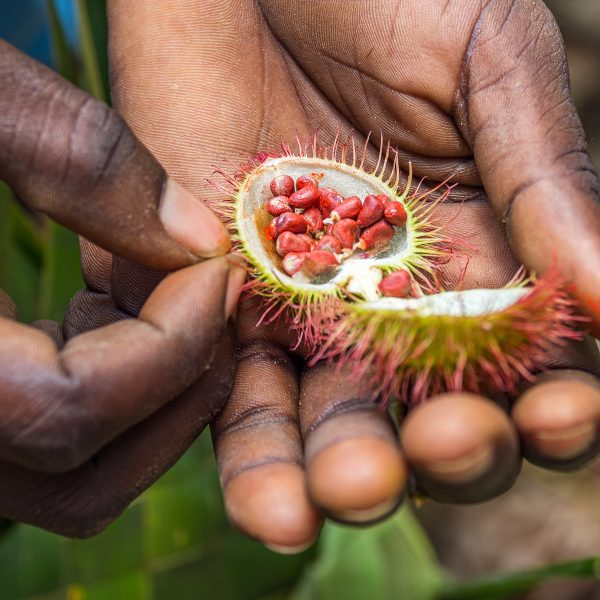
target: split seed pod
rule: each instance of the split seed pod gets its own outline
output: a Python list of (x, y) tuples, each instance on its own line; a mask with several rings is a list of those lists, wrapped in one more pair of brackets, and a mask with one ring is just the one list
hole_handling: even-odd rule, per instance
[[(319, 147), (315, 138), (311, 144), (298, 143), (298, 152), (283, 144), (278, 154), (261, 154), (252, 158), (234, 175), (219, 171), (229, 185), (218, 187), (230, 197), (216, 208), (229, 224), (237, 248), (250, 263), (249, 291), (266, 299), (262, 321), (284, 316), (298, 333), (298, 344), (303, 344), (313, 353), (313, 362), (324, 359), (351, 364), (357, 377), (371, 379), (374, 396), (387, 401), (395, 396), (414, 403), (437, 391), (463, 389), (477, 392), (483, 387), (507, 391), (542, 368), (549, 348), (582, 336), (572, 328), (578, 319), (557, 273), (534, 281), (530, 287), (521, 279), (500, 290), (442, 291), (435, 275), (437, 264), (448, 259), (454, 251), (452, 242), (431, 221), (432, 210), (448, 195), (447, 185), (439, 184), (440, 196), (432, 201), (430, 193), (411, 192), (411, 168), (400, 190), (401, 173), (397, 153), (387, 146), (374, 169), (365, 169), (367, 142), (361, 152), (354, 143)], [(368, 196), (389, 197), (387, 220), (372, 221), (364, 216), (352, 222), (358, 243), (342, 242), (342, 252), (337, 254), (312, 248), (308, 253), (295, 248), (292, 255), (278, 254), (275, 237), (285, 231), (303, 232), (280, 226), (279, 220), (302, 220), (302, 210), (320, 211), (324, 221), (322, 232), (307, 228), (317, 241), (351, 219), (337, 220), (334, 226), (328, 214), (343, 198), (358, 197), (363, 203)], [(301, 189), (310, 201), (297, 203), (296, 212), (278, 216), (275, 224), (265, 208), (285, 176), (308, 185)], [(384, 297), (379, 285), (385, 276), (398, 271), (408, 273), (407, 298)], [(339, 197), (330, 207), (328, 200)]]

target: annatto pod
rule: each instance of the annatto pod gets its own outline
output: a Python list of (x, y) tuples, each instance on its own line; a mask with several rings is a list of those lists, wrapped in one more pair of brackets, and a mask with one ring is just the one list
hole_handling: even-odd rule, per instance
[(312, 360), (335, 359), (340, 366), (351, 365), (355, 378), (370, 381), (374, 396), (386, 401), (394, 397), (417, 403), (438, 392), (464, 390), (486, 393), (514, 391), (522, 379), (531, 380), (536, 372), (542, 370), (553, 347), (564, 345), (566, 341), (580, 339), (583, 333), (572, 328), (576, 322), (586, 320), (574, 315), (574, 303), (567, 294), (558, 270), (554, 268), (542, 278), (526, 280), (519, 275), (506, 287), (499, 289), (476, 289), (435, 293), (414, 298), (385, 297), (373, 302), (340, 302), (335, 306), (331, 305), (319, 315), (322, 341)]
[[(572, 327), (581, 318), (574, 316), (574, 307), (557, 272), (535, 280), (516, 279), (506, 288), (453, 291), (442, 291), (435, 275), (437, 264), (448, 259), (456, 248), (431, 221), (432, 210), (449, 192), (441, 183), (438, 199), (431, 201), (431, 193), (411, 192), (411, 168), (401, 193), (397, 190), (402, 177), (396, 152), (388, 145), (374, 169), (365, 169), (367, 141), (361, 151), (353, 142), (319, 148), (316, 138), (309, 144), (298, 143), (297, 153), (284, 143), (280, 152), (254, 156), (234, 175), (219, 171), (229, 185), (217, 187), (229, 195), (229, 199), (215, 208), (227, 219), (237, 248), (249, 260), (251, 280), (248, 289), (266, 300), (262, 320), (284, 316), (298, 332), (298, 344), (304, 343), (314, 355), (312, 361), (331, 359), (341, 364), (350, 363), (357, 378), (370, 378), (374, 396), (386, 401), (394, 397), (416, 403), (432, 393), (448, 390), (513, 390), (521, 378), (529, 378), (545, 365), (548, 349), (583, 335)], [(308, 176), (330, 195), (332, 190), (343, 198), (385, 195), (399, 204), (398, 214), (406, 213), (406, 224), (396, 227), (387, 220), (369, 224), (370, 230), (358, 226), (357, 240), (382, 230), (381, 243), (358, 243), (336, 255), (316, 249), (289, 257), (278, 255), (272, 217), (265, 208), (282, 176), (288, 176), (297, 182)], [(406, 298), (383, 296), (387, 286), (379, 284), (385, 276), (402, 269), (410, 279)], [(331, 218), (320, 208), (324, 221), (322, 231), (308, 231), (318, 241), (331, 229)], [(322, 256), (332, 263), (321, 269), (310, 268)], [(321, 204), (311, 198), (311, 211)], [(287, 265), (293, 258), (298, 268)]]

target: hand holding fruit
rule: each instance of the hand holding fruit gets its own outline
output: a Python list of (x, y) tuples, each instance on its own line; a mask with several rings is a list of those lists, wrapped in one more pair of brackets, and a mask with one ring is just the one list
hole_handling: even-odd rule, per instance
[[(396, 148), (404, 171), (411, 160), (417, 180), (426, 176), (425, 189), (453, 176), (452, 201), (440, 205), (435, 216), (453, 236), (470, 238), (478, 250), (468, 264), (450, 260), (444, 275), (470, 288), (504, 286), (523, 263), (541, 275), (558, 254), (561, 270), (574, 284), (582, 309), (599, 324), (600, 214), (596, 198), (598, 183), (585, 150), (581, 127), (568, 92), (565, 56), (556, 23), (541, 2), (380, 2), (216, 2), (178, 2), (173, 7), (187, 24), (168, 18), (164, 2), (115, 0), (110, 5), (114, 98), (130, 125), (175, 176), (192, 191), (210, 194), (216, 203), (224, 198), (205, 185), (216, 165), (239, 164), (241, 154), (267, 151), (318, 130), (324, 144), (353, 130), (359, 148), (370, 130), (369, 165), (377, 164), (379, 133)], [(517, 399), (511, 412), (506, 398), (498, 401), (466, 395), (443, 397), (417, 408), (402, 425), (402, 451), (392, 422), (372, 404), (364, 390), (352, 387), (326, 363), (307, 370), (285, 350), (291, 341), (284, 325), (255, 327), (260, 308), (250, 301), (239, 310), (240, 362), (232, 397), (213, 428), (226, 505), (233, 520), (245, 531), (270, 544), (292, 548), (308, 543), (317, 533), (322, 512), (352, 522), (381, 517), (396, 505), (404, 490), (408, 463), (424, 489), (434, 497), (463, 502), (481, 500), (507, 489), (517, 476), (522, 456), (554, 468), (574, 468), (596, 453), (600, 395), (594, 376), (599, 365), (593, 342), (581, 344), (549, 365), (556, 368)]]
[[(82, 240), (84, 277), (88, 287), (73, 299), (63, 325), (45, 320), (28, 326), (18, 321), (15, 304), (0, 290), (0, 516), (26, 522), (71, 536), (89, 535), (104, 527), (182, 454), (221, 407), (229, 393), (234, 364), (231, 340), (225, 334), (226, 322), (234, 310), (245, 271), (226, 259), (230, 238), (217, 218), (188, 192), (170, 178), (115, 111), (81, 91), (0, 40), (0, 174), (24, 203), (88, 238)], [(154, 268), (141, 279), (133, 275), (133, 260)], [(166, 277), (166, 270), (181, 269)]]

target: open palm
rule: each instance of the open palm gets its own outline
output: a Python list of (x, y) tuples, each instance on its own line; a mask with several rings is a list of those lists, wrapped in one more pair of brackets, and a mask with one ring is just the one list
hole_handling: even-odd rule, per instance
[[(434, 185), (452, 175), (457, 184), (451, 202), (440, 207), (435, 218), (473, 240), (478, 252), (471, 258), (464, 283), (470, 287), (499, 287), (508, 281), (520, 262), (542, 273), (556, 255), (594, 329), (600, 331), (600, 209), (597, 203), (598, 181), (585, 150), (584, 136), (569, 95), (568, 77), (560, 33), (545, 6), (537, 1), (366, 0), (324, 1), (247, 0), (115, 0), (109, 4), (114, 103), (173, 178), (205, 200), (217, 199), (205, 181), (216, 165), (238, 161), (241, 154), (276, 148), (280, 142), (317, 131), (325, 143), (352, 130), (359, 141), (373, 130), (398, 149), (401, 163)], [(215, 445), (228, 512), (238, 527), (273, 546), (290, 550), (306, 545), (318, 531), (321, 512), (348, 522), (364, 522), (383, 516), (397, 505), (404, 489), (408, 464), (426, 493), (446, 501), (475, 502), (506, 490), (517, 476), (522, 455), (549, 468), (576, 468), (596, 453), (600, 392), (592, 373), (599, 371), (595, 346), (587, 340), (563, 356), (548, 358), (554, 368), (513, 405), (464, 394), (445, 395), (413, 411), (402, 426), (402, 451), (392, 421), (327, 364), (307, 370), (285, 350), (285, 333), (257, 328), (252, 302), (239, 308), (239, 363), (232, 398), (214, 426)], [(370, 152), (377, 156), (379, 135), (372, 137)], [(462, 265), (453, 265), (446, 275), (457, 275)]]

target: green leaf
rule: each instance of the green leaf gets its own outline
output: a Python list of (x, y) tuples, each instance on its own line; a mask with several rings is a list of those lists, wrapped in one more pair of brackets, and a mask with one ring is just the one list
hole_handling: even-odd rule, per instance
[(23, 525), (15, 525), (0, 541), (0, 600), (173, 600), (196, 600), (200, 598), (216, 598), (226, 600), (254, 600), (268, 596), (273, 600), (283, 600), (288, 596), (278, 591), (291, 589), (312, 557), (311, 551), (295, 556), (279, 556), (234, 530), (226, 519), (208, 431), (198, 441), (174, 468), (135, 502), (117, 521), (96, 537), (86, 540), (69, 540)]
[(67, 42), (65, 33), (53, 0), (46, 0), (46, 7), (47, 9), (53, 60), (59, 73), (66, 79), (74, 83), (77, 81), (77, 62), (74, 54)]
[(106, 580), (112, 580), (114, 576), (141, 566), (143, 562), (143, 541), (140, 535), (143, 523), (142, 509), (140, 505), (134, 505), (117, 521), (101, 535), (87, 540), (64, 540), (64, 559), (63, 564), (68, 582), (86, 585), (91, 582)]
[(0, 288), (6, 288), (10, 275), (10, 255), (12, 250), (13, 232), (13, 218), (11, 206), (11, 191), (4, 183), (0, 181)]
[(110, 103), (110, 92), (108, 54), (108, 27), (106, 11), (106, 0), (85, 0), (88, 16), (88, 20), (94, 44), (95, 55), (99, 70), (105, 95), (104, 100)]
[(37, 318), (46, 318), (60, 321), (71, 298), (84, 284), (81, 273), (79, 243), (76, 234), (46, 218), (45, 223), (45, 251), (43, 255), (37, 313)]
[(30, 321), (35, 319), (37, 315), (37, 299), (40, 262), (43, 255), (43, 244), (41, 240), (41, 235), (30, 219), (14, 199), (11, 191), (4, 183), (0, 182), (0, 286), (17, 304), (21, 318), (25, 321)]
[(151, 600), (152, 597), (148, 582), (143, 572), (139, 570), (123, 573), (110, 579), (104, 580), (97, 583), (88, 585), (72, 584), (66, 589), (63, 598), (71, 600)]
[(40, 224), (34, 220), (32, 214), (28, 212), (26, 208), (18, 203), (16, 199), (12, 197), (10, 203), (11, 216), (13, 227), (13, 238), (14, 243), (32, 265), (35, 269), (40, 269), (43, 261), (43, 257), (46, 250), (46, 245), (45, 234)]
[(292, 596), (292, 600), (364, 600), (376, 599), (430, 600), (436, 598), (436, 594), (445, 581), (445, 577), (438, 564), (428, 540), (408, 507), (404, 507), (390, 519), (379, 525), (363, 530), (332, 524), (324, 526), (318, 560), (310, 568)]
[(101, 74), (97, 48), (89, 15), (88, 6), (85, 0), (77, 0), (77, 8), (79, 35), (83, 65), (84, 81), (79, 82), (90, 94), (104, 101), (108, 101), (108, 91), (104, 87), (103, 78)]
[(14, 526), (0, 540), (0, 597), (4, 600), (18, 599), (53, 591), (62, 584), (62, 576), (60, 550), (60, 539), (41, 530), (26, 526)]

